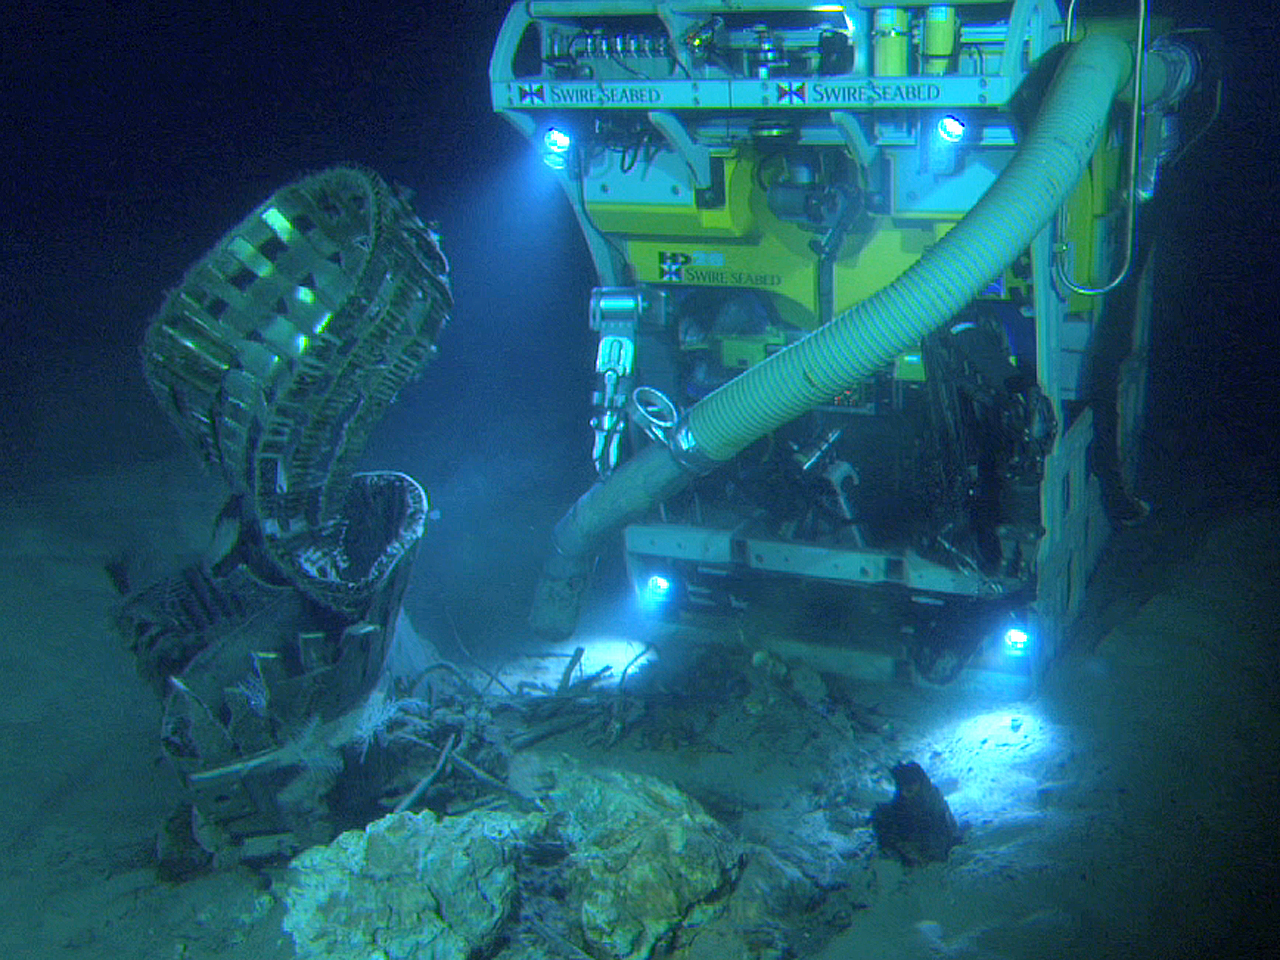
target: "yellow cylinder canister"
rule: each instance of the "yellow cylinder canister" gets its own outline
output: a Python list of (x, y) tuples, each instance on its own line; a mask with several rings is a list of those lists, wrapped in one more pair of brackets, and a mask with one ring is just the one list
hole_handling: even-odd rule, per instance
[(874, 50), (873, 73), (878, 77), (906, 76), (909, 72), (910, 20), (906, 9), (892, 7), (876, 8), (874, 22)]
[(938, 76), (949, 72), (958, 34), (958, 21), (956, 8), (951, 6), (935, 5), (927, 8), (925, 18), (921, 48), (923, 73), (927, 75)]

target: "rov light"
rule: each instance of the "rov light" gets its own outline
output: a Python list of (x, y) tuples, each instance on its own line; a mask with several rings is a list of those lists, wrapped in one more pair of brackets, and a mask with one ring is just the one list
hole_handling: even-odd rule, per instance
[(663, 602), (670, 596), (672, 585), (669, 579), (659, 574), (655, 574), (650, 576), (646, 582), (644, 590), (644, 597), (647, 602), (655, 604)]
[(543, 139), (544, 146), (549, 154), (562, 155), (568, 152), (572, 142), (568, 134), (552, 126), (545, 133)]
[(953, 115), (945, 115), (937, 121), (937, 134), (944, 142), (953, 144), (962, 141), (965, 131), (965, 124), (961, 119)]
[(957, 172), (962, 159), (962, 153), (967, 143), (976, 140), (965, 119), (953, 112), (939, 116), (921, 130), (921, 171), (940, 176), (949, 176)]
[(550, 127), (545, 132), (542, 139), (542, 158), (548, 167), (555, 170), (561, 170), (566, 169), (569, 151), (572, 145), (571, 137), (565, 132), (555, 127)]
[(1023, 656), (1029, 651), (1030, 643), (1030, 635), (1024, 628), (1014, 626), (1006, 629), (1003, 638), (1003, 648), (1006, 653), (1012, 656)]

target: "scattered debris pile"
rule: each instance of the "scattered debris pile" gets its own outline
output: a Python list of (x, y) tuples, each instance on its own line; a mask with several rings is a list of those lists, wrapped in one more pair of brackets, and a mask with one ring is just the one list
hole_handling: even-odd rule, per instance
[(943, 796), (915, 763), (894, 766), (895, 799), (874, 807), (886, 794), (886, 774), (904, 750), (895, 721), (846, 679), (743, 643), (666, 646), (643, 671), (586, 670), (581, 651), (549, 653), (535, 680), (448, 663), (430, 651), (408, 671), (393, 672), (361, 707), (329, 723), (311, 723), (283, 748), (245, 759), (254, 768), (323, 769), (333, 785), (317, 813), (338, 828), (301, 853), (296, 832), (256, 846), (201, 827), (197, 812), (189, 835), (218, 863), (293, 860), (279, 880), (288, 913), (285, 925), (301, 958), (420, 960), (587, 958), (594, 960), (717, 960), (726, 956), (771, 960), (806, 955), (851, 926), (877, 883), (867, 868), (876, 850), (910, 865), (944, 859), (959, 836)]

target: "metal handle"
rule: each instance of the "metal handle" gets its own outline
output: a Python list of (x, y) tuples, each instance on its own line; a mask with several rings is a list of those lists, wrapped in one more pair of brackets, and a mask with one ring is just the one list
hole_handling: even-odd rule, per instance
[[(1056, 280), (1072, 292), (1087, 296), (1098, 296), (1113, 290), (1125, 280), (1131, 269), (1136, 242), (1137, 176), (1142, 118), (1143, 83), (1146, 61), (1147, 0), (1137, 0), (1137, 15), (1136, 59), (1133, 98), (1129, 136), (1128, 193), (1126, 209), (1125, 244), (1124, 257), (1119, 271), (1114, 278), (1101, 287), (1089, 288), (1077, 284), (1068, 276), (1064, 253), (1066, 248), (1065, 241), (1055, 257), (1054, 269)], [(1070, 0), (1066, 16), (1064, 36), (1069, 43), (1073, 40), (1076, 0)], [(1058, 214), (1058, 229), (1061, 236), (1065, 231), (1065, 206)]]

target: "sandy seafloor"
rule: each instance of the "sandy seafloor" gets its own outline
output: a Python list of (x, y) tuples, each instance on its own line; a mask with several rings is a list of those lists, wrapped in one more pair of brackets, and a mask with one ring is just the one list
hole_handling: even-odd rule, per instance
[[(1124, 534), (1098, 574), (1092, 622), (1030, 700), (1003, 701), (961, 692), (865, 682), (853, 689), (884, 735), (787, 756), (754, 725), (726, 718), (715, 733), (729, 760), (617, 748), (593, 758), (670, 778), (692, 791), (737, 798), (756, 813), (756, 837), (801, 843), (815, 816), (823, 819), (820, 842), (842, 863), (859, 908), (846, 931), (802, 956), (825, 960), (909, 958), (1146, 958), (1268, 956), (1280, 950), (1276, 874), (1280, 844), (1277, 744), (1280, 740), (1276, 626), (1280, 533), (1278, 505), (1232, 484), (1192, 492), (1173, 483), (1147, 526)], [(0, 723), (2, 750), (0, 956), (20, 958), (286, 958), (294, 952), (281, 927), (283, 909), (259, 875), (240, 867), (175, 886), (157, 882), (152, 863), (156, 827), (179, 799), (177, 784), (158, 756), (159, 705), (109, 624), (116, 599), (103, 562), (129, 549), (157, 571), (174, 568), (201, 546), (222, 493), (176, 446), (157, 439), (136, 459), (122, 453), (99, 471), (59, 469), (11, 485), (0, 509)], [(444, 516), (423, 543), (405, 608), (418, 630), (449, 653), (440, 612), (445, 606), (478, 655), (500, 662), (523, 642), (517, 620), (550, 524), (566, 502), (555, 485), (537, 482), (535, 442), (504, 445), (506, 466), (457, 457), (420, 465)], [(947, 862), (908, 870), (877, 854), (865, 818), (891, 791), (886, 766), (899, 758), (920, 760), (968, 829)], [(845, 803), (812, 810), (815, 786)]]

